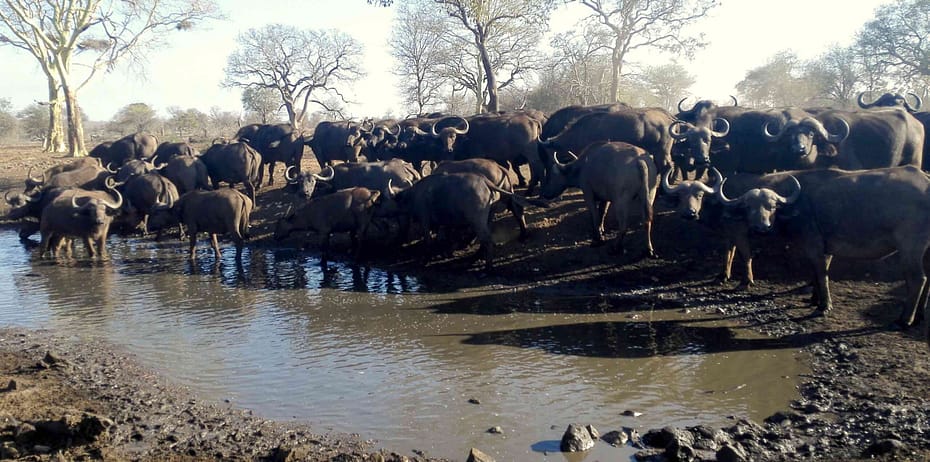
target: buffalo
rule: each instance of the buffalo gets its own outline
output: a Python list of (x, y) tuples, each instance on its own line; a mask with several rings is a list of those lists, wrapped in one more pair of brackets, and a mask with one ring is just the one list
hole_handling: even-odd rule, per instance
[(217, 239), (219, 234), (230, 234), (236, 246), (236, 261), (240, 261), (245, 240), (249, 238), (249, 222), (254, 203), (247, 196), (231, 188), (225, 188), (209, 191), (192, 191), (183, 195), (172, 204), (159, 204), (153, 209), (152, 226), (159, 229), (174, 223), (182, 224), (186, 227), (189, 240), (189, 259), (196, 260), (195, 250), (198, 233), (206, 232), (210, 234), (212, 247), (218, 262), (221, 255)]
[(179, 156), (192, 157), (196, 157), (200, 155), (199, 151), (187, 142), (163, 142), (158, 146), (152, 159), (152, 162), (156, 165), (160, 165), (168, 162), (172, 159)]
[(103, 143), (93, 148), (89, 154), (90, 157), (99, 158), (103, 166), (111, 165), (120, 166), (127, 161), (134, 159), (147, 160), (154, 156), (158, 146), (158, 142), (154, 135), (139, 132), (127, 136), (115, 141)]
[(186, 156), (177, 156), (169, 160), (162, 170), (162, 174), (172, 182), (177, 188), (180, 195), (196, 189), (202, 189), (206, 190), (211, 189), (209, 183), (207, 169), (203, 162), (198, 158)]
[(359, 124), (353, 121), (345, 121), (335, 122), (325, 121), (319, 123), (315, 128), (312, 138), (305, 140), (305, 144), (311, 148), (321, 168), (332, 164), (336, 160), (348, 162), (358, 162), (360, 153), (365, 143), (365, 136), (369, 131), (365, 129)]
[[(284, 163), (286, 167), (293, 166), (299, 167), (303, 157), (303, 149), (306, 142), (302, 134), (296, 133), (290, 124), (284, 123), (280, 124), (255, 124), (244, 126), (237, 133), (234, 139), (246, 142), (260, 153), (263, 167), (267, 165), (269, 180), (267, 185), (273, 185), (273, 174), (275, 166), (278, 162)], [(264, 170), (260, 168), (257, 181), (258, 185), (264, 180)]]
[[(832, 309), (832, 300), (829, 289), (828, 273), (833, 256), (869, 259), (878, 259), (897, 252), (907, 288), (907, 299), (897, 323), (903, 326), (911, 326), (918, 317), (926, 317), (927, 302), (928, 286), (923, 257), (930, 245), (930, 180), (919, 168), (911, 166), (848, 172), (837, 175), (829, 170), (810, 172), (812, 176), (822, 174), (823, 178), (811, 181), (816, 186), (803, 189), (803, 194), (782, 228), (783, 232), (813, 269), (813, 301), (822, 313)], [(762, 200), (751, 200), (746, 196), (761, 197), (766, 194), (765, 188), (756, 188), (735, 199), (727, 198), (721, 187), (720, 199), (726, 205), (742, 205), (750, 210), (750, 226), (763, 229), (770, 225), (774, 210), (769, 210), (770, 202)]]
[(327, 259), (331, 234), (335, 232), (350, 232), (355, 257), (360, 257), (362, 244), (381, 192), (361, 187), (344, 189), (331, 194), (312, 199), (295, 210), (289, 210), (278, 222), (273, 236), (275, 240), (282, 240), (296, 231), (313, 231), (320, 236), (323, 261)]
[(32, 177), (32, 168), (30, 168), (25, 181), (25, 186), (24, 193), (28, 195), (33, 193), (43, 187), (46, 180), (60, 173), (72, 171), (90, 167), (102, 167), (99, 159), (88, 157), (83, 157), (48, 168), (43, 172), (41, 177)]
[(646, 229), (647, 252), (650, 257), (656, 256), (652, 242), (653, 205), (658, 186), (656, 165), (644, 149), (624, 142), (597, 142), (588, 146), (577, 159), (565, 165), (554, 158), (553, 168), (542, 190), (541, 196), (546, 199), (554, 199), (569, 187), (581, 188), (592, 222), (592, 246), (602, 245), (604, 220), (609, 206), (614, 207), (618, 225), (618, 235), (612, 252), (623, 252), (623, 238), (628, 226), (628, 216), (635, 206), (642, 211)]
[(326, 167), (321, 174), (314, 174), (306, 172), (296, 174), (295, 169), (290, 168), (284, 173), (290, 183), (299, 185), (301, 193), (304, 197), (309, 198), (314, 194), (319, 181), (324, 182), (329, 190), (333, 191), (357, 187), (363, 187), (374, 190), (382, 190), (390, 180), (395, 186), (406, 188), (420, 180), (421, 176), (411, 164), (398, 159), (386, 161), (349, 163)]
[(523, 201), (515, 199), (512, 194), (514, 191), (514, 181), (513, 174), (510, 170), (491, 160), (478, 158), (455, 161), (446, 161), (441, 163), (432, 171), (431, 175), (436, 175), (456, 173), (470, 173), (483, 176), (497, 187), (511, 193), (502, 195), (500, 200), (513, 215), (517, 221), (520, 228), (520, 238), (525, 240), (528, 236), (528, 230), (524, 213)]
[(242, 182), (252, 203), (255, 203), (255, 190), (259, 186), (258, 179), (259, 173), (262, 163), (261, 155), (253, 148), (246, 143), (238, 142), (233, 142), (225, 144), (217, 143), (209, 148), (198, 158), (206, 167), (214, 189), (218, 189), (221, 181), (226, 182), (232, 187)]
[(41, 257), (50, 252), (53, 246), (58, 247), (63, 238), (75, 237), (83, 239), (90, 259), (99, 256), (103, 259), (107, 258), (106, 247), (106, 240), (113, 217), (120, 209), (123, 203), (122, 197), (118, 191), (113, 191), (117, 198), (116, 202), (110, 202), (106, 197), (100, 197), (100, 193), (75, 191), (70, 194), (60, 194), (42, 210), (40, 222), (41, 241), (39, 255)]

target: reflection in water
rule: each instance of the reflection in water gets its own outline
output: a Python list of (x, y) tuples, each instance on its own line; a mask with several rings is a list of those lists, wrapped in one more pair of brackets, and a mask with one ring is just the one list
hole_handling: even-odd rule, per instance
[[(429, 455), (461, 459), (473, 445), (501, 460), (566, 460), (562, 455), (533, 452), (535, 446), (558, 439), (569, 422), (592, 423), (604, 432), (624, 426), (649, 427), (664, 425), (726, 424), (725, 415), (738, 415), (761, 419), (796, 397), (792, 378), (803, 371), (792, 355), (806, 338), (763, 339), (710, 321), (680, 314), (677, 303), (627, 295), (557, 297), (557, 288), (539, 292), (440, 293), (416, 278), (366, 266), (333, 262), (323, 267), (317, 258), (291, 250), (247, 248), (242, 265), (236, 265), (233, 248), (226, 249), (218, 262), (207, 252), (195, 262), (188, 262), (183, 242), (112, 239), (110, 262), (36, 260), (19, 245), (14, 231), (0, 231), (0, 317), (10, 324), (54, 329), (88, 340), (103, 340), (125, 347), (150, 366), (208, 398), (227, 399), (269, 418), (309, 420), (319, 430), (354, 431), (396, 450), (422, 449)], [(617, 460), (633, 452), (600, 444), (589, 456), (593, 460)], [(635, 420), (620, 415), (627, 408), (646, 413)], [(484, 430), (501, 425), (506, 435), (489, 435)], [(468, 404), (469, 398), (479, 398), (481, 405)]]

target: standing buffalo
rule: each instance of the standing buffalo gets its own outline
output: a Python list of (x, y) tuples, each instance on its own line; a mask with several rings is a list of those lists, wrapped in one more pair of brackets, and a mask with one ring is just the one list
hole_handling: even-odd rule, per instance
[[(273, 174), (276, 163), (280, 162), (284, 163), (286, 167), (293, 166), (299, 167), (302, 160), (305, 141), (303, 135), (296, 133), (290, 124), (284, 123), (280, 124), (253, 124), (242, 127), (237, 133), (235, 139), (246, 142), (261, 154), (262, 166), (267, 165), (269, 180), (267, 185), (273, 185)], [(259, 169), (257, 184), (262, 182), (264, 175), (264, 169)]]
[(312, 149), (320, 167), (332, 165), (334, 160), (341, 160), (347, 162), (358, 162), (360, 152), (365, 142), (364, 136), (369, 132), (356, 122), (350, 121), (333, 122), (325, 121), (319, 123), (316, 127), (312, 138), (304, 142)]
[[(330, 190), (334, 191), (356, 187), (363, 187), (373, 190), (381, 191), (390, 181), (396, 186), (406, 188), (420, 180), (421, 176), (411, 164), (398, 159), (394, 159), (387, 161), (351, 163), (340, 164), (325, 168), (321, 174), (313, 174), (306, 172), (297, 175), (291, 167), (284, 173), (290, 183), (300, 185), (301, 194), (308, 199), (313, 195), (319, 180), (325, 183)], [(328, 169), (329, 173), (324, 174)]]
[(161, 229), (173, 223), (183, 224), (187, 229), (189, 240), (189, 257), (192, 261), (197, 258), (195, 253), (197, 234), (204, 232), (210, 234), (211, 243), (217, 262), (221, 256), (217, 239), (219, 234), (230, 234), (236, 246), (236, 260), (240, 262), (244, 243), (249, 235), (249, 223), (253, 202), (245, 195), (231, 188), (225, 188), (209, 191), (193, 191), (185, 194), (171, 205), (160, 204), (156, 207), (152, 217), (153, 228)]
[(100, 258), (106, 258), (106, 240), (113, 214), (117, 213), (122, 205), (123, 200), (118, 191), (114, 191), (117, 197), (117, 202), (112, 202), (98, 195), (102, 193), (85, 193), (61, 194), (43, 209), (40, 221), (40, 230), (42, 237), (39, 254), (41, 257), (50, 252), (53, 245), (57, 247), (63, 238), (74, 237), (83, 239), (86, 248), (90, 258), (95, 258), (99, 254)]
[(277, 223), (274, 235), (274, 240), (282, 240), (295, 231), (312, 231), (318, 234), (321, 240), (322, 260), (327, 260), (330, 237), (333, 232), (350, 232), (355, 258), (359, 258), (364, 237), (371, 220), (375, 205), (381, 195), (381, 191), (360, 187), (344, 189), (331, 194), (312, 199), (295, 210), (290, 210)]
[(162, 170), (162, 174), (172, 182), (177, 188), (180, 195), (196, 189), (211, 189), (209, 185), (207, 169), (203, 162), (198, 158), (186, 156), (176, 156), (167, 162)]
[(221, 181), (226, 182), (232, 187), (238, 183), (243, 183), (249, 197), (254, 204), (255, 198), (255, 190), (260, 185), (257, 181), (262, 163), (261, 155), (253, 148), (246, 143), (238, 142), (233, 142), (227, 144), (215, 143), (201, 155), (199, 159), (205, 165), (214, 189), (218, 189)]
[(158, 140), (152, 135), (139, 132), (132, 134), (111, 143), (103, 143), (95, 147), (89, 154), (90, 157), (99, 158), (104, 166), (112, 164), (118, 167), (127, 161), (133, 159), (148, 160), (153, 157), (158, 146)]
[(483, 176), (497, 187), (512, 194), (502, 194), (500, 200), (513, 215), (517, 221), (520, 228), (520, 238), (525, 240), (528, 236), (528, 230), (524, 213), (523, 201), (513, 197), (514, 187), (514, 180), (512, 172), (498, 163), (488, 159), (477, 158), (457, 161), (446, 161), (439, 164), (430, 175), (436, 175), (456, 173), (469, 173)]
[(504, 165), (511, 164), (515, 166), (524, 161), (529, 163), (531, 177), (528, 183), (528, 195), (532, 195), (535, 189), (542, 181), (545, 175), (545, 168), (538, 155), (538, 143), (541, 126), (540, 122), (531, 116), (521, 113), (509, 113), (501, 115), (486, 115), (471, 117), (467, 132), (455, 145), (455, 159), (484, 158), (493, 160)]
[(655, 108), (630, 109), (613, 112), (599, 112), (586, 115), (577, 119), (557, 135), (539, 143), (546, 149), (547, 155), (553, 158), (560, 153), (581, 152), (591, 143), (603, 141), (622, 141), (641, 147), (651, 154), (658, 169), (662, 172), (671, 165), (671, 151), (674, 140), (669, 132), (669, 127), (676, 121), (667, 111)]
[(547, 199), (557, 198), (568, 186), (582, 189), (584, 200), (590, 214), (592, 223), (592, 246), (603, 245), (603, 228), (608, 206), (614, 207), (618, 225), (618, 234), (613, 252), (624, 252), (622, 241), (628, 226), (628, 218), (632, 208), (637, 207), (642, 211), (646, 229), (647, 252), (650, 257), (656, 256), (652, 242), (653, 204), (658, 186), (656, 165), (644, 149), (622, 142), (598, 142), (588, 146), (578, 159), (568, 164), (561, 164), (556, 160), (540, 196)]
[[(408, 213), (410, 218), (416, 219), (421, 225), (424, 231), (424, 238), (428, 247), (432, 248), (433, 239), (430, 231), (440, 226), (467, 227), (476, 234), (484, 253), (486, 271), (493, 267), (493, 243), (490, 226), (492, 206), (499, 201), (501, 194), (512, 195), (497, 187), (483, 176), (469, 173), (456, 174), (430, 175), (406, 190), (397, 192), (390, 190), (400, 208)], [(515, 200), (523, 200), (518, 196), (513, 196)]]
[(154, 207), (159, 204), (172, 204), (179, 199), (179, 194), (174, 184), (162, 175), (155, 173), (148, 173), (132, 177), (123, 185), (123, 189), (127, 204), (126, 210), (127, 220), (130, 227), (135, 228), (141, 224), (144, 235), (149, 233), (148, 219)]
[(156, 165), (160, 165), (168, 162), (172, 159), (178, 156), (195, 157), (199, 156), (199, 151), (187, 142), (163, 142), (157, 148), (153, 157), (152, 162)]
[[(909, 166), (894, 168), (849, 172), (838, 175), (830, 171), (819, 171), (826, 177), (816, 182), (816, 186), (804, 189), (795, 211), (782, 229), (811, 266), (814, 274), (814, 291), (812, 300), (822, 313), (833, 308), (829, 288), (828, 273), (833, 256), (870, 259), (878, 259), (897, 252), (907, 289), (907, 299), (898, 321), (901, 326), (911, 326), (920, 315), (926, 318), (929, 314), (918, 311), (927, 308), (928, 281), (923, 258), (930, 245), (930, 179), (918, 168)], [(741, 205), (750, 208), (750, 225), (759, 228), (766, 228), (774, 212), (766, 201), (749, 201), (745, 196), (751, 193), (760, 197), (765, 194), (764, 189), (753, 189), (737, 199), (729, 199), (721, 192), (720, 197), (725, 205)]]

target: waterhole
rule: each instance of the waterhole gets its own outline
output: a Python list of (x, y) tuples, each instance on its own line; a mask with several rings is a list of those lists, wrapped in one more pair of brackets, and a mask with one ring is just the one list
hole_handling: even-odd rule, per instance
[[(577, 295), (554, 289), (457, 290), (378, 268), (331, 262), (324, 270), (314, 256), (290, 250), (247, 249), (242, 267), (235, 266), (231, 247), (217, 264), (208, 251), (194, 264), (187, 262), (185, 245), (176, 242), (110, 238), (110, 262), (37, 260), (11, 230), (0, 232), (0, 319), (7, 325), (46, 329), (90, 341), (106, 341), (134, 353), (142, 363), (207, 399), (228, 400), (265, 418), (308, 422), (318, 431), (354, 432), (405, 455), (416, 449), (430, 456), (463, 459), (474, 446), (500, 460), (567, 460), (558, 450), (558, 440), (569, 423), (592, 424), (603, 433), (625, 427), (644, 429), (667, 425), (729, 425), (734, 417), (764, 418), (796, 398), (797, 376), (804, 372), (797, 346), (735, 328), (717, 315), (696, 309), (687, 314), (675, 300), (658, 303), (636, 294)], [(635, 452), (632, 448), (613, 448), (602, 442), (587, 456), (593, 460), (623, 460)], [(487, 433), (491, 427), (501, 427), (503, 434)], [(625, 410), (643, 414), (636, 417), (623, 415)]]

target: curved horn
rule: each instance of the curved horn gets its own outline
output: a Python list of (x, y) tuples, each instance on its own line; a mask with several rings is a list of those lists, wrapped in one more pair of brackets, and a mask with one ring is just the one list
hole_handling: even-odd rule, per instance
[(12, 205), (12, 201), (8, 198), (9, 194), (13, 192), (9, 190), (4, 194), (4, 198), (7, 203)]
[(389, 178), (387, 183), (386, 190), (386, 194), (387, 194), (389, 198), (393, 199), (394, 198), (396, 194), (393, 187), (392, 186), (392, 180), (393, 179)]
[(45, 178), (45, 174), (43, 171), (41, 178), (35, 178), (31, 177), (31, 172), (33, 168), (34, 167), (30, 167), (28, 173), (27, 171), (27, 176), (29, 180), (35, 183), (40, 184), (44, 184), (46, 179)]
[(674, 169), (669, 168), (662, 177), (661, 185), (666, 194), (670, 194), (669, 195), (677, 193), (683, 186), (679, 184), (674, 186), (670, 185), (669, 178)]
[(840, 133), (834, 134), (829, 133), (820, 121), (811, 117), (806, 117), (799, 123), (811, 127), (821, 135), (827, 142), (835, 144), (842, 142), (850, 133), (850, 126), (843, 118), (837, 117), (841, 124), (842, 129)]
[(771, 121), (769, 120), (764, 123), (763, 128), (763, 135), (767, 141), (772, 142), (779, 140), (784, 133), (787, 126), (781, 127), (779, 131), (774, 134), (770, 132), (769, 128)]
[[(667, 128), (670, 135), (673, 138), (678, 141), (685, 139), (691, 131), (690, 124), (681, 120), (677, 120)], [(687, 127), (686, 131), (682, 132), (676, 127)]]
[(688, 99), (688, 97), (684, 97), (679, 101), (677, 106), (679, 113), (681, 113), (689, 111), (694, 108), (693, 107), (693, 106), (687, 110), (683, 109), (682, 104), (683, 103)]
[(729, 95), (730, 99), (732, 100), (734, 108), (739, 106), (739, 102), (737, 98), (735, 96), (731, 95)]
[(464, 129), (460, 129), (454, 126), (454, 130), (457, 135), (463, 135), (467, 133), (468, 133), (470, 126), (468, 120), (464, 118), (460, 117), (458, 118), (464, 122)]
[(722, 188), (722, 184), (724, 180), (724, 178), (720, 171), (716, 167), (712, 167), (711, 170), (714, 176), (715, 180), (714, 187), (712, 188), (707, 188), (710, 190), (704, 190), (707, 192), (716, 194), (718, 188)]
[(72, 195), (71, 200), (71, 204), (73, 208), (79, 208), (81, 207), (77, 205), (77, 197), (76, 195)]
[(723, 189), (726, 179), (723, 179), (720, 183), (718, 187), (716, 192), (718, 200), (724, 205), (729, 206), (733, 206), (738, 205), (742, 201), (742, 197), (735, 199), (730, 199), (726, 197)]
[(159, 171), (160, 171), (165, 168), (168, 164), (167, 162), (162, 163), (157, 166), (155, 166), (154, 161), (150, 164), (152, 165), (152, 170)]
[(323, 181), (329, 181), (333, 179), (335, 175), (335, 171), (334, 170), (331, 166), (328, 166), (321, 171), (321, 173), (326, 170), (328, 169), (331, 173), (327, 176), (323, 176), (319, 174), (311, 174), (317, 179)]
[[(360, 129), (364, 131), (369, 132), (373, 130), (374, 128), (374, 124), (372, 120), (373, 119), (367, 118), (360, 123)], [(370, 128), (366, 128), (366, 123), (367, 125)]]
[(906, 98), (904, 104), (908, 111), (915, 112), (919, 111), (922, 105), (922, 100), (917, 94), (912, 92), (909, 92), (905, 95), (909, 95), (913, 97), (915, 101), (915, 103), (913, 106), (908, 103)]
[(120, 209), (123, 204), (123, 198), (118, 190), (113, 190), (113, 193), (117, 196), (117, 201), (115, 204), (105, 200), (103, 200), (103, 204), (109, 208), (115, 210)]
[(105, 168), (109, 173), (114, 174), (118, 173), (118, 169), (113, 167), (113, 163), (112, 162), (108, 162)]
[(391, 135), (395, 137), (399, 136), (401, 132), (401, 127), (399, 123), (397, 124), (395, 124), (396, 129), (396, 133), (389, 131), (387, 132)]
[(776, 193), (778, 201), (783, 204), (789, 205), (795, 202), (800, 196), (801, 190), (801, 186), (799, 182), (793, 175), (789, 175), (789, 178), (794, 186), (794, 190), (789, 197), (786, 198)]
[[(712, 135), (719, 138), (724, 137), (729, 133), (730, 128), (730, 124), (727, 119), (723, 118), (717, 118), (713, 120), (712, 131)], [(722, 124), (722, 130), (718, 131), (713, 129), (713, 125), (717, 124)]]
[(857, 98), (857, 103), (861, 109), (867, 109), (873, 107), (875, 103), (874, 101), (871, 103), (866, 103), (864, 100), (864, 96), (866, 92), (862, 91), (864, 92), (860, 92)]
[[(439, 135), (436, 131), (436, 125), (437, 125), (439, 121), (435, 122), (431, 125), (431, 127), (430, 134), (434, 137), (438, 137)], [(445, 119), (440, 119), (440, 121), (443, 120)]]
[(298, 167), (291, 165), (293, 166), (288, 166), (285, 171), (285, 176), (286, 180), (290, 183), (295, 183), (298, 177), (298, 173), (294, 173), (292, 176), (292, 172), (296, 171)]

